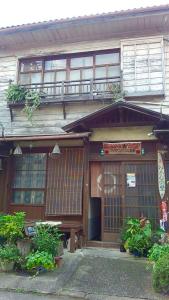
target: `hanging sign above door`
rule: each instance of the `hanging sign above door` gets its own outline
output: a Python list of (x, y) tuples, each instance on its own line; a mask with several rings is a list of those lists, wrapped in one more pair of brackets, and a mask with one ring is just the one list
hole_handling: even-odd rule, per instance
[(165, 181), (165, 172), (163, 159), (162, 154), (159, 150), (157, 156), (158, 154), (158, 185), (160, 197), (162, 200), (164, 197), (166, 188)]
[(122, 142), (120, 143), (103, 143), (103, 146), (104, 154), (132, 154), (141, 155), (141, 142)]

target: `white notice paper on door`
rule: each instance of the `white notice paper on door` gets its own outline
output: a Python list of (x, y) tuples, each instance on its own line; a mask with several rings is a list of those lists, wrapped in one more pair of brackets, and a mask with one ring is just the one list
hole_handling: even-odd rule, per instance
[(136, 174), (134, 173), (127, 173), (127, 187), (136, 187)]

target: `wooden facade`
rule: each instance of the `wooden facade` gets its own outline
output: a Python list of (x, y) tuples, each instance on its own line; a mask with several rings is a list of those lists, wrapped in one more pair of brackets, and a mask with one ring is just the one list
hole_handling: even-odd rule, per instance
[[(161, 201), (158, 189), (158, 171), (157, 154), (160, 150), (165, 164), (166, 188), (165, 198), (168, 198), (169, 162), (168, 148), (169, 112), (169, 45), (168, 38), (169, 24), (167, 20), (169, 10), (168, 6), (128, 12), (122, 12), (80, 19), (50, 22), (46, 24), (35, 24), (0, 30), (0, 129), (2, 133), (0, 139), (6, 146), (6, 155), (2, 156), (3, 168), (0, 172), (0, 210), (6, 212), (25, 211), (28, 219), (60, 220), (64, 223), (74, 224), (83, 230), (85, 241), (118, 242), (120, 229), (126, 216), (147, 216), (155, 224), (159, 223), (160, 214), (159, 207)], [(28, 121), (23, 110), (24, 103), (7, 103), (4, 93), (10, 81), (21, 84), (29, 89), (37, 90), (43, 93), (40, 106), (33, 115), (33, 125)], [(104, 153), (102, 143), (132, 143), (140, 143), (141, 150), (139, 154), (116, 153), (112, 154)], [(114, 84), (121, 88), (122, 101), (114, 102), (112, 95)], [(52, 149), (57, 142), (62, 153), (57, 157), (51, 157)], [(11, 153), (18, 144), (24, 154), (17, 158)], [(0, 143), (0, 155), (4, 153)]]
[[(29, 145), (30, 141), (17, 141), (22, 145), (23, 155), (10, 158), (9, 171), (9, 182), (7, 211), (12, 212), (23, 210), (27, 213), (27, 219), (60, 220), (65, 224), (79, 224), (83, 229), (85, 241), (115, 242), (119, 242), (119, 233), (125, 218), (131, 216), (135, 217), (146, 216), (156, 225), (160, 222), (160, 197), (158, 189), (158, 175), (157, 153), (168, 146), (167, 141), (161, 141), (153, 135), (145, 137), (145, 128), (149, 128), (149, 134), (159, 125), (161, 118), (165, 118), (165, 122), (169, 124), (169, 117), (158, 113), (153, 113), (149, 110), (143, 109), (135, 105), (120, 101), (87, 116), (66, 126), (64, 130), (77, 132), (78, 136), (87, 134), (72, 146), (70, 138), (66, 147), (60, 146), (61, 155), (54, 157), (50, 155), (52, 147), (43, 147), (44, 141), (36, 145), (30, 150)], [(110, 154), (102, 153), (104, 142), (115, 143), (132, 143), (131, 130), (135, 141), (141, 145), (141, 152), (137, 154)], [(167, 152), (163, 156), (166, 168), (166, 186), (168, 176), (169, 156)], [(131, 175), (135, 181), (133, 185), (129, 185)], [(78, 133), (83, 128), (89, 133)], [(104, 129), (104, 134), (100, 134), (99, 130)], [(168, 197), (168, 188), (164, 197)], [(116, 139), (118, 131), (120, 139)], [(135, 128), (133, 123), (138, 124)], [(58, 144), (62, 142), (58, 139)], [(33, 166), (31, 162), (34, 158)], [(48, 144), (52, 143), (49, 139)]]

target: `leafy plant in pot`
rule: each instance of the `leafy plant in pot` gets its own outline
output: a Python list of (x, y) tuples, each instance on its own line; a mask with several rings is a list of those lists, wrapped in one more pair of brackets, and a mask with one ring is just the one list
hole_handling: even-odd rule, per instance
[(129, 237), (127, 241), (129, 250), (136, 256), (147, 256), (148, 252), (148, 251), (152, 246), (151, 236), (152, 234), (151, 224), (150, 223), (146, 223), (144, 227), (139, 227), (139, 228), (138, 232), (137, 232), (130, 237)]
[(38, 251), (37, 251), (29, 254), (26, 258), (26, 266), (27, 270), (35, 274), (36, 275), (43, 271), (48, 270), (46, 271), (53, 270), (55, 266), (54, 265), (54, 260), (52, 255), (47, 252), (43, 251), (42, 252)]
[(24, 236), (24, 231), (25, 217), (25, 213), (23, 212), (17, 212), (12, 215), (6, 215), (0, 216), (0, 236), (6, 239), (8, 243), (16, 243), (17, 240), (23, 238)]
[(129, 239), (138, 232), (139, 232), (140, 228), (140, 223), (138, 219), (136, 218), (128, 218), (124, 220), (123, 226), (121, 230), (120, 236), (121, 240), (120, 249), (121, 252), (125, 252), (129, 249), (128, 244)]
[(53, 257), (61, 255), (60, 250), (62, 242), (61, 239), (62, 234), (60, 232), (57, 227), (58, 226), (51, 226), (47, 224), (43, 225), (37, 225), (36, 229), (36, 233), (34, 237), (32, 239), (34, 246), (35, 250), (41, 251), (45, 251), (51, 254), (52, 254)]
[(12, 271), (15, 263), (19, 258), (19, 252), (16, 246), (15, 245), (7, 244), (2, 247), (0, 247), (0, 267), (1, 271)]
[(40, 105), (40, 101), (42, 96), (43, 98), (45, 94), (33, 89), (28, 89), (17, 84), (10, 84), (7, 90), (6, 91), (6, 96), (8, 103), (24, 103), (25, 105), (23, 110), (26, 114), (27, 115), (27, 119), (32, 123), (32, 119), (33, 115), (36, 110)]

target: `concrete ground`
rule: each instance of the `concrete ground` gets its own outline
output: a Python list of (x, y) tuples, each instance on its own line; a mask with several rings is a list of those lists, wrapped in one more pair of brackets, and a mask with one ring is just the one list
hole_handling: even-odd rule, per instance
[[(70, 297), (66, 296), (47, 295), (34, 295), (29, 293), (27, 294), (15, 292), (12, 292), (0, 291), (0, 300), (73, 300), (73, 298), (70, 299)], [(78, 300), (77, 297), (76, 300)]]
[[(0, 299), (9, 299), (13, 300), (18, 299), (29, 300), (27, 299), (38, 300), (39, 294), (41, 294), (41, 300), (46, 299), (65, 300), (70, 299), (107, 300), (118, 300), (141, 299), (156, 300), (169, 299), (169, 298), (155, 293), (152, 288), (151, 281), (151, 266), (147, 263), (146, 259), (135, 258), (127, 253), (121, 253), (117, 250), (112, 249), (94, 248), (85, 248), (87, 249), (78, 250), (73, 254), (66, 252), (64, 255), (64, 263), (61, 268), (53, 272), (42, 274), (36, 277), (22, 276), (21, 275), (0, 273)], [(6, 291), (11, 292), (13, 291), (23, 293), (23, 297), (14, 293), (7, 295), (12, 298), (1, 298)]]

